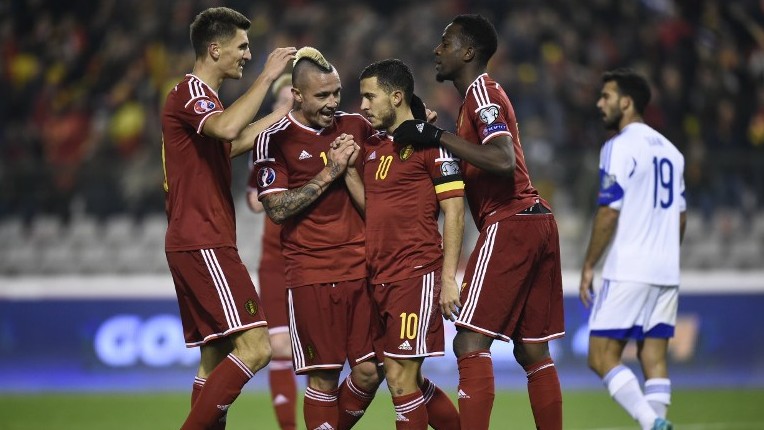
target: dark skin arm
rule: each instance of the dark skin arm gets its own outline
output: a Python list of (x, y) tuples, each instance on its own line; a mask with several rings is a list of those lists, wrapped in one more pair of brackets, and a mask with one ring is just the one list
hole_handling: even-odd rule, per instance
[(494, 174), (502, 176), (513, 176), (516, 165), (516, 158), (513, 143), (510, 137), (506, 135), (495, 136), (482, 145), (476, 145), (454, 134), (444, 131), (440, 138), (440, 144), (459, 158), (481, 169)]

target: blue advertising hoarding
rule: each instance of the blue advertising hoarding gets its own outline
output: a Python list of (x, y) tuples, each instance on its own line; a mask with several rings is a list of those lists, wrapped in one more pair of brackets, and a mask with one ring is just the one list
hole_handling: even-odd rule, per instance
[[(122, 290), (112, 294), (108, 287), (96, 294), (98, 281), (70, 281), (81, 286), (67, 293), (37, 294), (33, 284), (4, 288), (0, 292), (0, 392), (188, 390), (198, 363), (198, 349), (185, 349), (175, 300), (165, 278), (130, 280), (118, 279)], [(675, 387), (764, 387), (764, 289), (725, 290), (721, 285), (717, 288), (691, 289), (681, 295), (676, 337), (672, 340), (670, 350), (670, 372)], [(551, 343), (552, 351), (563, 385), (567, 388), (600, 388), (602, 383), (586, 366), (588, 312), (571, 292), (566, 291), (566, 337)], [(496, 341), (492, 350), (498, 387), (519, 388), (525, 385), (524, 373), (512, 358), (511, 345)], [(457, 383), (455, 360), (450, 345), (454, 331), (452, 323), (447, 323), (446, 357), (427, 359), (424, 373), (445, 387), (454, 387)], [(635, 349), (631, 345), (626, 352), (627, 364), (635, 365)], [(250, 386), (266, 388), (263, 375), (258, 375)], [(153, 284), (134, 288), (139, 282)], [(95, 286), (81, 288), (83, 282)], [(100, 281), (107, 284), (116, 280), (108, 279)]]

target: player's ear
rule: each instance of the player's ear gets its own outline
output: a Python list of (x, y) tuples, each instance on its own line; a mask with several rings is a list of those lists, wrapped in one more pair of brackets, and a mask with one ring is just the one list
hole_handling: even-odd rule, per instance
[(622, 112), (626, 111), (630, 106), (633, 106), (633, 101), (631, 97), (627, 96), (621, 96), (619, 99), (619, 107)]
[(303, 102), (303, 99), (300, 90), (294, 87), (292, 87), (291, 90), (293, 96), (294, 102), (301, 103)]
[(475, 56), (475, 50), (472, 46), (468, 46), (465, 50), (464, 53), (463, 58), (465, 62), (469, 62), (473, 60)]
[(390, 98), (393, 105), (396, 108), (400, 106), (404, 99), (404, 96), (402, 91), (398, 90), (391, 92)]
[(211, 58), (216, 61), (219, 59), (220, 55), (220, 46), (216, 43), (211, 43), (208, 47), (208, 52)]

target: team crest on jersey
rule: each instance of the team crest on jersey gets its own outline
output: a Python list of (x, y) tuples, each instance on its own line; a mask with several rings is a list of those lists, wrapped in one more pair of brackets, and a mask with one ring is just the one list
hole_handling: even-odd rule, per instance
[(458, 174), (460, 172), (458, 163), (454, 161), (446, 161), (441, 164), (440, 168), (442, 176), (448, 176)]
[(258, 309), (258, 305), (257, 304), (254, 300), (250, 299), (244, 304), (245, 309), (249, 314), (253, 316), (257, 313)]
[(413, 154), (414, 150), (413, 146), (412, 145), (408, 145), (404, 147), (404, 148), (400, 150), (399, 155), (400, 159), (404, 161), (408, 159)]
[(194, 107), (194, 111), (198, 114), (202, 114), (211, 111), (216, 107), (215, 103), (207, 99), (202, 100), (195, 101)]
[(481, 121), (487, 124), (491, 124), (498, 118), (499, 114), (499, 108), (495, 105), (491, 105), (480, 109), (479, 113), (479, 117)]
[(258, 173), (258, 182), (259, 186), (264, 188), (270, 186), (274, 182), (276, 178), (276, 174), (275, 170), (269, 167), (262, 167)]

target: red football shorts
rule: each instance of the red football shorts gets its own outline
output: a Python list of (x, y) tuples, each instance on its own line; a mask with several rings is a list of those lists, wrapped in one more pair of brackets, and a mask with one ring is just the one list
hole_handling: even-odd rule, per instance
[(197, 346), (235, 332), (266, 325), (266, 318), (254, 285), (235, 248), (225, 247), (221, 248), (186, 251), (166, 252), (168, 262), (175, 286), (187, 348)]
[(463, 306), (455, 325), (501, 340), (530, 343), (541, 342), (564, 336), (564, 315), (558, 229), (553, 214), (518, 214), (489, 225), (481, 231), (465, 272), (460, 298)]
[(294, 370), (298, 374), (325, 369), (341, 369), (347, 360), (352, 367), (361, 362), (374, 358), (373, 340), (374, 332), (372, 325), (376, 314), (372, 312), (372, 304), (369, 290), (365, 279), (301, 286), (287, 290), (287, 302), (289, 321), (289, 328), (292, 345)]
[(383, 350), (385, 356), (398, 359), (444, 355), (444, 338), (443, 319), (439, 304), (441, 288), (441, 269), (439, 268), (424, 275), (396, 282), (373, 285), (372, 293), (381, 321), (381, 328), (378, 332), (377, 346)]
[(269, 334), (284, 333), (288, 332), (288, 322), (286, 300), (286, 286), (284, 270), (283, 259), (271, 262), (263, 260), (258, 270), (258, 282), (260, 289), (260, 295), (264, 309), (266, 309), (268, 317)]

